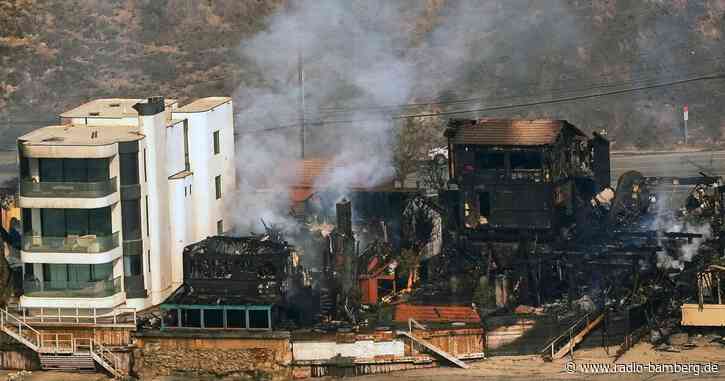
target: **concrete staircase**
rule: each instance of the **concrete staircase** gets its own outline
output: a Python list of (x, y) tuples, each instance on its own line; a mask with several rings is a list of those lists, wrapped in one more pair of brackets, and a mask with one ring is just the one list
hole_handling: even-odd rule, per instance
[(32, 350), (38, 353), (42, 368), (50, 370), (83, 371), (96, 371), (95, 362), (116, 378), (122, 378), (126, 376), (125, 372), (122, 370), (120, 358), (102, 345), (89, 338), (77, 338), (69, 333), (59, 333), (47, 334), (39, 332), (20, 318), (11, 313), (6, 309), (0, 307), (0, 330)]

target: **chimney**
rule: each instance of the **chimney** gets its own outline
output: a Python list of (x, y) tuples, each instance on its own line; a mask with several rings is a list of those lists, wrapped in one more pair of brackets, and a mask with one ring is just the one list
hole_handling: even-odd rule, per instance
[(344, 234), (348, 237), (352, 237), (352, 219), (351, 202), (344, 197), (341, 201), (336, 204), (337, 228), (340, 232)]
[(132, 107), (138, 112), (139, 116), (149, 116), (158, 114), (164, 111), (165, 107), (164, 97), (160, 96), (155, 96), (147, 99), (147, 102), (139, 102)]

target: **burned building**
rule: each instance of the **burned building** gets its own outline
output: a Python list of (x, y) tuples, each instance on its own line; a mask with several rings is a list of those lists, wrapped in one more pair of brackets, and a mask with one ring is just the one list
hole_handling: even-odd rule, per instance
[(186, 247), (183, 253), (183, 264), (184, 284), (161, 305), (164, 315), (162, 328), (211, 328), (272, 329), (274, 322), (285, 320), (290, 309), (289, 296), (294, 292), (299, 292), (305, 287), (304, 272), (298, 262), (294, 248), (283, 241), (279, 234), (269, 230), (267, 235), (244, 237), (234, 237), (214, 236)]
[(565, 120), (515, 120), (481, 119), (477, 120), (451, 120), (445, 134), (448, 140), (451, 191), (445, 192), (444, 198), (454, 212), (452, 220), (473, 237), (487, 238), (495, 232), (498, 239), (504, 239), (507, 232), (509, 238), (517, 240), (522, 232), (530, 232), (542, 238), (555, 236), (558, 229), (570, 223), (578, 202), (588, 202), (601, 188), (609, 185), (609, 142), (597, 133), (591, 138)]

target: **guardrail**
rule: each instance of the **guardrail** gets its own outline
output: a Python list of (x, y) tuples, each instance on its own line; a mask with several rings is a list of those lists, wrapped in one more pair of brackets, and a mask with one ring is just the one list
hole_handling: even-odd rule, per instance
[(92, 298), (98, 298), (112, 296), (122, 291), (122, 277), (120, 276), (113, 279), (90, 282), (60, 281), (27, 281), (23, 282), (24, 295), (28, 297)]
[[(543, 355), (550, 354), (552, 360), (554, 358), (555, 354), (568, 343), (571, 342), (576, 333), (588, 325), (594, 313), (595, 312), (591, 312), (586, 314), (575, 322), (565, 331), (553, 340), (539, 352)], [(561, 339), (565, 338), (569, 340), (562, 345), (557, 346)], [(573, 352), (573, 346), (569, 349)]]
[(69, 333), (40, 333), (40, 347), (39, 352), (46, 353), (75, 353), (75, 344), (73, 335)]
[(19, 185), (21, 197), (40, 197), (79, 198), (95, 198), (104, 197), (117, 191), (117, 184), (116, 177), (107, 180), (95, 182), (50, 182), (44, 181), (38, 182), (34, 182), (30, 180), (22, 180)]
[(30, 236), (26, 235), (22, 237), (22, 251), (31, 252), (82, 253), (100, 253), (109, 251), (119, 246), (119, 238), (120, 232), (116, 232), (105, 236), (90, 235), (84, 236), (68, 236), (64, 237), (42, 236)]
[(21, 308), (17, 310), (16, 317), (27, 324), (36, 323), (47, 323), (52, 324), (56, 323), (69, 324), (86, 324), (118, 326), (128, 327), (130, 326), (135, 327), (137, 323), (137, 316), (136, 309), (132, 308), (116, 308), (111, 310), (91, 308), (47, 308), (39, 307), (37, 308)]

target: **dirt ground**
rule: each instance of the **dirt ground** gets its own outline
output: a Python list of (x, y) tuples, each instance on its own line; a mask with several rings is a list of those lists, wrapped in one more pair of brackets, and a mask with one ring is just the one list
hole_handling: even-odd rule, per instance
[[(553, 362), (546, 362), (537, 356), (514, 356), (494, 357), (471, 364), (471, 369), (437, 368), (359, 377), (359, 381), (397, 380), (402, 381), (431, 381), (435, 380), (456, 381), (480, 380), (485, 379), (515, 381), (554, 380), (582, 380), (586, 379), (627, 381), (642, 380), (725, 380), (725, 347), (719, 344), (712, 344), (675, 352), (655, 351), (649, 343), (640, 343), (616, 361), (620, 364), (637, 363), (642, 364), (655, 364), (717, 363), (720, 369), (720, 373), (694, 375), (694, 370), (689, 373), (650, 373), (646, 371), (639, 373), (597, 374), (586, 373), (576, 370), (572, 373), (566, 371), (567, 363), (571, 361), (569, 357)], [(574, 351), (574, 364), (613, 363), (614, 346), (607, 354), (604, 348), (599, 348)]]
[[(702, 370), (698, 376), (692, 369), (689, 373), (651, 373), (646, 370), (640, 373), (634, 372), (627, 372), (612, 374), (596, 374), (583, 372), (576, 368), (588, 364), (613, 364), (614, 347), (607, 353), (604, 348), (598, 348), (575, 351), (574, 356), (575, 370), (569, 373), (566, 368), (571, 359), (567, 358), (553, 362), (546, 362), (537, 356), (512, 356), (494, 357), (473, 363), (469, 369), (442, 368), (426, 369), (357, 377), (356, 381), (381, 381), (386, 380), (409, 381), (461, 381), (489, 379), (494, 380), (521, 381), (548, 380), (581, 380), (586, 379), (626, 381), (645, 380), (725, 380), (725, 345), (703, 343), (696, 347), (675, 352), (655, 351), (649, 343), (639, 343), (618, 360), (616, 364), (647, 364), (652, 363), (654, 367), (660, 364), (719, 364), (719, 373), (707, 373)], [(92, 381), (109, 380), (101, 374), (82, 374), (35, 371), (21, 379), (25, 381)], [(9, 375), (17, 372), (0, 370), (0, 381), (5, 381)], [(159, 378), (153, 381), (168, 381), (172, 378)]]

